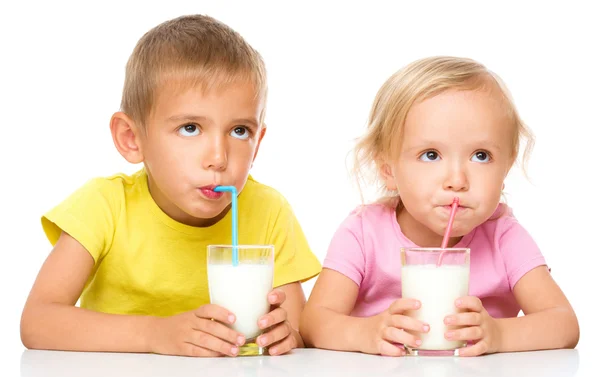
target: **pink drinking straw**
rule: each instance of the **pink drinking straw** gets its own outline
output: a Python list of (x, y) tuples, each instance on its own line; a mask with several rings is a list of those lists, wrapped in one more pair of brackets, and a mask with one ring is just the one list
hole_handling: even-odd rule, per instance
[[(455, 196), (451, 207), (451, 211), (448, 224), (446, 228), (441, 247), (443, 249), (446, 249), (448, 244), (453, 223), (456, 213), (459, 202), (459, 198)], [(441, 266), (441, 261), (443, 256), (446, 251), (442, 250), (438, 258), (437, 267)]]

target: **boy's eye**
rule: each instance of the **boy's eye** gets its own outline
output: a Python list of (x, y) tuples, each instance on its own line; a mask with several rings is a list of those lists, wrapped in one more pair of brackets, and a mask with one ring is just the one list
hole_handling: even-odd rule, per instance
[(428, 162), (435, 161), (439, 159), (439, 155), (437, 152), (433, 151), (427, 151), (425, 152), (419, 156), (419, 159), (422, 161)]
[(471, 159), (471, 161), (476, 162), (488, 162), (490, 161), (490, 157), (488, 153), (484, 151), (479, 151), (475, 153)]
[(250, 134), (247, 128), (243, 126), (238, 126), (234, 128), (230, 134), (232, 136), (236, 138), (244, 140), (249, 138)]
[(178, 129), (178, 133), (183, 136), (195, 136), (199, 134), (200, 132), (199, 127), (193, 124), (188, 124), (183, 126)]

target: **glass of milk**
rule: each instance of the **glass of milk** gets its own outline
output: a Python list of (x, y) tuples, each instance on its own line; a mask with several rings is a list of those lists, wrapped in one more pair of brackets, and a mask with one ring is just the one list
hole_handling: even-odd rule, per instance
[[(458, 355), (458, 349), (466, 345), (466, 341), (449, 341), (444, 336), (445, 332), (455, 327), (444, 325), (444, 317), (458, 312), (454, 301), (460, 297), (468, 295), (469, 288), (470, 248), (401, 248), (401, 281), (402, 297), (419, 300), (422, 304), (420, 309), (407, 312), (406, 315), (420, 320), (430, 325), (430, 332), (415, 334), (422, 339), (422, 345), (417, 349), (407, 348), (410, 354), (417, 355)], [(439, 259), (441, 265), (437, 265)]]
[(235, 314), (236, 322), (230, 327), (246, 336), (246, 344), (240, 348), (239, 356), (261, 355), (266, 354), (266, 348), (261, 347), (256, 344), (256, 339), (261, 333), (258, 323), (259, 318), (269, 312), (270, 308), (267, 297), (273, 287), (274, 245), (242, 245), (236, 246), (238, 253), (238, 264), (234, 266), (232, 262), (233, 245), (208, 245), (207, 256), (207, 270), (209, 290), (211, 303), (225, 308)]

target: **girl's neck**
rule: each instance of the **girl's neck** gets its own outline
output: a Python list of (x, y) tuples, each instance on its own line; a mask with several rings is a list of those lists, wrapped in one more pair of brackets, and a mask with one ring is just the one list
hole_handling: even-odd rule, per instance
[[(401, 202), (400, 202), (396, 208), (396, 218), (402, 232), (406, 237), (420, 247), (440, 247), (444, 236), (441, 236), (431, 230), (411, 216), (409, 212), (405, 210)], [(453, 247), (460, 241), (462, 237), (449, 238), (448, 247)]]

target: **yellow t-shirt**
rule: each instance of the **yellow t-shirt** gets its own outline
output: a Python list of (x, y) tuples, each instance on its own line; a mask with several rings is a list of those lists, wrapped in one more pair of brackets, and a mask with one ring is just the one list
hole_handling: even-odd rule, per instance
[[(231, 244), (231, 212), (211, 227), (194, 227), (177, 222), (164, 213), (153, 200), (148, 190), (146, 173), (143, 169), (131, 176), (121, 174), (106, 178), (92, 179), (42, 218), (43, 228), (50, 242), (54, 245), (62, 231), (68, 233), (85, 247), (95, 261), (94, 269), (82, 293), (80, 306), (92, 310), (108, 313), (167, 316), (191, 310), (210, 302), (207, 281), (207, 244)], [(281, 193), (250, 178), (238, 198), (239, 244), (275, 245), (274, 274), (274, 288), (292, 282), (309, 280), (320, 272), (320, 263), (311, 251), (301, 228), (290, 206)]]

